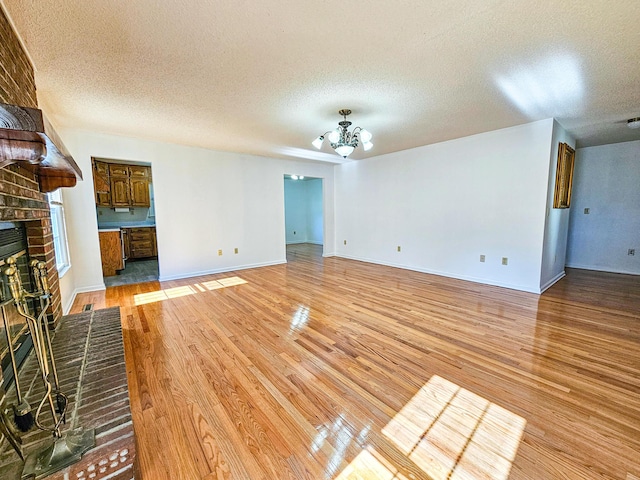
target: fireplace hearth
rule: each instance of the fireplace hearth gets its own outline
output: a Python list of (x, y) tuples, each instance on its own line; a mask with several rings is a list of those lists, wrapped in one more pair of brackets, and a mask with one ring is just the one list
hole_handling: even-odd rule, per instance
[[(69, 412), (63, 433), (81, 426), (87, 429), (95, 429), (96, 447), (86, 453), (79, 462), (44, 478), (48, 480), (103, 480), (130, 480), (136, 478), (135, 465), (136, 447), (130, 408), (119, 307), (93, 311), (62, 317), (52, 342), (62, 389), (69, 397)], [(27, 400), (32, 406), (43, 397), (43, 389), (34, 354), (29, 354), (20, 372), (20, 379), (32, 386), (26, 394)], [(7, 441), (0, 445), (0, 478), (9, 480), (20, 479), (23, 463)], [(50, 433), (34, 429), (22, 436), (25, 457), (31, 452), (40, 448), (43, 442), (51, 442)], [(15, 389), (9, 388), (7, 392), (8, 402), (15, 402)]]

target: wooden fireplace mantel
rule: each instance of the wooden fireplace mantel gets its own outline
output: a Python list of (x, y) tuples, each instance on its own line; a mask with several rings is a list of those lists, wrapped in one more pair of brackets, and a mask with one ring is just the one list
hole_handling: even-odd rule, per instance
[(66, 150), (55, 132), (43, 117), (41, 110), (37, 109), (0, 103), (0, 169), (12, 164), (21, 163), (31, 165), (38, 173), (41, 191), (47, 193), (55, 190), (60, 187), (74, 187), (78, 179), (82, 179), (82, 172), (72, 157)]

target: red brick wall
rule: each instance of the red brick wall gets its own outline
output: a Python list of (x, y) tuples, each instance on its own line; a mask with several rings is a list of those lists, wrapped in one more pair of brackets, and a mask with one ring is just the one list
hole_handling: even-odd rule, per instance
[(0, 102), (17, 105), (37, 108), (36, 88), (33, 68), (10, 24), (4, 13), (0, 7)]
[[(0, 221), (26, 222), (30, 258), (46, 261), (52, 296), (52, 305), (49, 311), (54, 322), (58, 321), (62, 314), (58, 275), (56, 267), (49, 208), (46, 195), (40, 191), (37, 177), (28, 166), (14, 165), (0, 169)], [(0, 102), (17, 105), (37, 108), (36, 90), (33, 68), (4, 13), (0, 7)]]

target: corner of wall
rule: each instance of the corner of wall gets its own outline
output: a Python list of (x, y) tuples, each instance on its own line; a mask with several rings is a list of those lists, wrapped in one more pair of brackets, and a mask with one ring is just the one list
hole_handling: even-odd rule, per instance
[(566, 261), (570, 209), (554, 209), (553, 205), (555, 190), (557, 160), (560, 143), (565, 143), (575, 149), (575, 140), (557, 120), (553, 119), (551, 137), (549, 164), (549, 173), (547, 191), (543, 247), (540, 268), (540, 285), (541, 293), (566, 275), (564, 269)]

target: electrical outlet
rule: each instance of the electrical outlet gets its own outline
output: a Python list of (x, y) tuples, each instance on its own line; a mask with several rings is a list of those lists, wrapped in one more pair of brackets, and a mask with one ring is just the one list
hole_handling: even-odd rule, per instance
[(239, 249), (237, 248), (238, 247), (234, 248), (234, 254), (238, 254), (239, 253)]
[(484, 263), (486, 258), (485, 255), (480, 255), (480, 262)]
[(506, 257), (502, 257), (502, 265), (508, 265), (508, 258)]
[(634, 256), (635, 254), (635, 249), (629, 249), (628, 251), (628, 255), (630, 256)]
[(347, 240), (344, 240), (344, 245), (347, 245)]
[(397, 246), (397, 252), (401, 252), (401, 246)]
[(590, 214), (590, 208), (584, 208), (584, 214)]
[(222, 251), (220, 248), (218, 251), (218, 256), (222, 256)]

